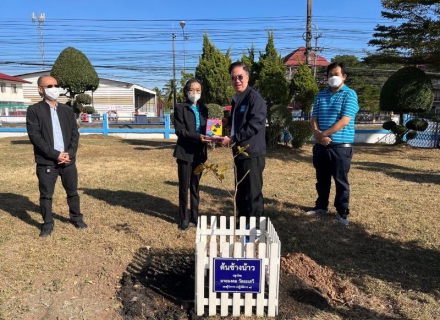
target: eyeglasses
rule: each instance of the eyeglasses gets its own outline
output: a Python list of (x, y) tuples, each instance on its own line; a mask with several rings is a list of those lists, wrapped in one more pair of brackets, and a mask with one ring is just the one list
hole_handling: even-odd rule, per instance
[(54, 88), (59, 88), (59, 85), (53, 85), (51, 84), (46, 86), (42, 86), (40, 87), (47, 88), (51, 88), (56, 87)]
[(199, 89), (191, 89), (187, 91), (190, 93), (201, 93), (201, 90)]
[(231, 80), (234, 82), (238, 80), (241, 81), (244, 79), (244, 75), (240, 75), (236, 76), (231, 76)]

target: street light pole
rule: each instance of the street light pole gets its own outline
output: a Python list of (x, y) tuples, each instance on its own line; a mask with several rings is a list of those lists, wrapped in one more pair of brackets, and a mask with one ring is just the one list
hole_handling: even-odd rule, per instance
[(186, 70), (186, 66), (185, 63), (186, 65), (185, 49), (185, 39), (186, 41), (184, 30), (185, 25), (185, 21), (181, 21), (180, 23), (181, 29), (182, 27), (183, 37), (183, 54), (184, 66), (183, 70), (184, 74)]
[(175, 56), (175, 40), (176, 36), (173, 32), (172, 35), (172, 46), (173, 64), (173, 89), (172, 87), (173, 93), (173, 110), (174, 110), (177, 104), (176, 89), (176, 75)]
[(38, 17), (37, 19), (37, 17), (34, 12), (33, 12), (31, 16), (32, 20), (40, 34), (41, 53), (42, 55), (42, 70), (46, 69), (44, 67), (45, 62), (44, 61), (44, 44), (43, 29), (43, 25), (45, 21), (45, 13), (40, 13)]

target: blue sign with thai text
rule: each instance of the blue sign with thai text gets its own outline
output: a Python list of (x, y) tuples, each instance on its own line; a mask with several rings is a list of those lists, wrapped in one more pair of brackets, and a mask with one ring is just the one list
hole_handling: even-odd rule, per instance
[(255, 293), (261, 293), (261, 270), (262, 260), (260, 259), (244, 258), (214, 258), (214, 292), (232, 292)]

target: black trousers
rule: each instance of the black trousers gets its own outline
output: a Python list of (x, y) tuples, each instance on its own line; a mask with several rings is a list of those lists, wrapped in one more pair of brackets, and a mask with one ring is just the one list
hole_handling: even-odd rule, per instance
[(235, 167), (238, 185), (237, 184), (236, 204), (238, 212), (238, 216), (244, 216), (248, 218), (252, 216), (257, 217), (257, 222), (259, 217), (263, 216), (264, 212), (264, 200), (262, 191), (263, 185), (263, 173), (265, 166), (265, 159), (264, 155), (259, 157), (251, 157), (243, 159), (234, 158)]
[(348, 179), (348, 175), (353, 154), (353, 147), (333, 148), (328, 148), (319, 144), (315, 144), (313, 148), (313, 164), (316, 170), (316, 177), (317, 181), (316, 186), (318, 197), (315, 204), (315, 208), (324, 209), (328, 208), (331, 185), (331, 178), (334, 178), (336, 189), (336, 193), (334, 201), (334, 205), (338, 213), (346, 213), (347, 209), (349, 209), (350, 187)]
[[(178, 214), (179, 222), (178, 222), (180, 227), (187, 227), (190, 222), (197, 224), (198, 215), (199, 209), (199, 186), (201, 175), (194, 175), (193, 173), (196, 167), (202, 163), (196, 157), (193, 162), (184, 161), (184, 160), (177, 159), (178, 169), (179, 191), (179, 210)], [(190, 209), (188, 212), (188, 188), (190, 191)]]
[(52, 209), (52, 199), (54, 192), (55, 186), (58, 176), (60, 177), (67, 196), (67, 202), (69, 209), (69, 213), (71, 221), (80, 221), (83, 217), (80, 210), (80, 200), (77, 189), (78, 181), (78, 176), (76, 164), (66, 166), (64, 165), (59, 166), (57, 165), (50, 166), (37, 164), (36, 171), (39, 182), (40, 202), (40, 211), (44, 222), (42, 226), (48, 228), (53, 227), (54, 223)]

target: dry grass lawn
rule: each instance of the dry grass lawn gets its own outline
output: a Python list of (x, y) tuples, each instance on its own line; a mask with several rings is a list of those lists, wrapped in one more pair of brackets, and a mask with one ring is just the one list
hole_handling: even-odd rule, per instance
[[(123, 272), (132, 272), (143, 263), (139, 254), (144, 247), (167, 253), (193, 253), (195, 231), (179, 232), (175, 221), (177, 213), (177, 168), (172, 153), (175, 142), (130, 140), (85, 134), (81, 138), (77, 161), (82, 211), (89, 226), (88, 230), (76, 230), (68, 221), (68, 211), (62, 186), (59, 180), (53, 202), (55, 228), (51, 237), (43, 239), (38, 238), (40, 221), (39, 198), (32, 148), (27, 138), (0, 138), (0, 218), (0, 319), (121, 319), (121, 302), (117, 298)], [(381, 145), (357, 145), (350, 175), (352, 189), (350, 226), (339, 225), (333, 215), (318, 217), (305, 216), (303, 212), (313, 206), (315, 198), (315, 181), (311, 158), (311, 144), (299, 150), (283, 147), (268, 153), (264, 178), (264, 192), (266, 200), (266, 211), (281, 238), (283, 255), (301, 252), (321, 266), (331, 269), (343, 279), (358, 288), (365, 298), (356, 306), (336, 305), (332, 309), (321, 310), (303, 302), (280, 300), (280, 310), (296, 307), (291, 319), (344, 319), (348, 308), (352, 308), (350, 318), (365, 319), (365, 314), (390, 319), (440, 319), (440, 149), (419, 149)], [(201, 213), (231, 215), (232, 203), (227, 194), (211, 176), (202, 179)], [(210, 161), (230, 165), (228, 150), (217, 148), (209, 153)], [(226, 180), (232, 182), (232, 171)]]

